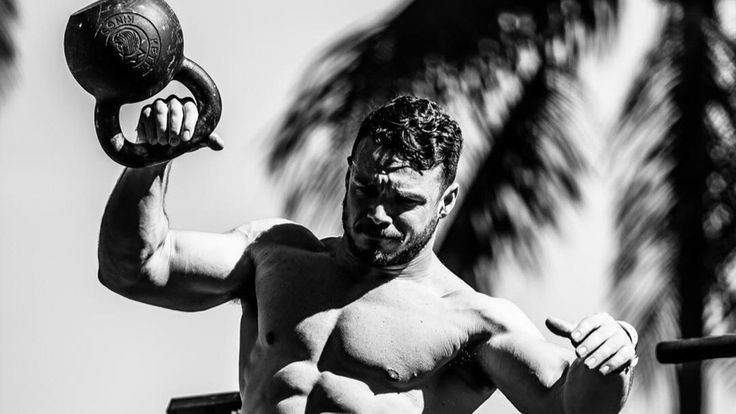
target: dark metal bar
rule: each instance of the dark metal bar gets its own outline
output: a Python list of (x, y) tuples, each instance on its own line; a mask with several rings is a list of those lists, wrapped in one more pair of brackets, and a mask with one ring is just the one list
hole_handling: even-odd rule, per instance
[(241, 400), (238, 392), (223, 393), (193, 396), (177, 398), (172, 398), (166, 411), (167, 414), (227, 414), (238, 413), (241, 406)]
[(657, 360), (661, 363), (679, 363), (709, 359), (720, 358), (729, 358), (736, 357), (736, 334), (696, 338), (659, 342), (656, 347), (656, 354)]

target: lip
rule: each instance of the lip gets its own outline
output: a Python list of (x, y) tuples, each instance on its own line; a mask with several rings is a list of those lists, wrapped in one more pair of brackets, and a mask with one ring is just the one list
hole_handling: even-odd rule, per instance
[(377, 236), (376, 236), (360, 232), (356, 234), (360, 235), (363, 238), (376, 241), (387, 241), (385, 242), (394, 241), (398, 241), (399, 239), (391, 237)]

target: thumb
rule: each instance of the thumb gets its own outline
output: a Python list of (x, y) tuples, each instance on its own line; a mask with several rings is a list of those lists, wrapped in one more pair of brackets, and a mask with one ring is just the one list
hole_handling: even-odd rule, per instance
[(222, 138), (217, 134), (216, 133), (212, 133), (209, 137), (207, 142), (207, 146), (213, 150), (218, 151), (222, 150), (224, 147), (224, 142)]
[(576, 325), (569, 322), (559, 318), (551, 317), (545, 320), (545, 325), (552, 333), (556, 335), (564, 338), (571, 339), (571, 334)]

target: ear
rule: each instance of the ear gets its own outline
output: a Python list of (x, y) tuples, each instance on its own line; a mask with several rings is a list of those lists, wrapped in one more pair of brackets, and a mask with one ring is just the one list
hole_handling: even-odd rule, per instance
[(459, 190), (459, 185), (457, 182), (453, 182), (444, 191), (440, 200), (439, 214), (440, 218), (445, 218), (453, 209), (456, 203)]
[(351, 169), (351, 165), (353, 161), (352, 156), (348, 156), (347, 159), (347, 168), (345, 176), (345, 189), (347, 190), (348, 187)]

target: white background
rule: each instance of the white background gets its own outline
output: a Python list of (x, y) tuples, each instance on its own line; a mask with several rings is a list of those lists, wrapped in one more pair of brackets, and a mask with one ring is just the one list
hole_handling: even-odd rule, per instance
[[(78, 0), (20, 1), (21, 22), (15, 33), (20, 52), (12, 91), (5, 97), (0, 112), (0, 413), (163, 413), (170, 397), (237, 390), (238, 305), (227, 304), (206, 312), (187, 314), (134, 303), (105, 290), (97, 281), (96, 245), (99, 222), (107, 197), (122, 169), (107, 158), (99, 147), (92, 123), (94, 101), (72, 79), (63, 56), (63, 33), (69, 15), (88, 4)], [(197, 1), (169, 0), (184, 27), (186, 55), (201, 64), (217, 82), (223, 97), (223, 115), (218, 130), (227, 142), (225, 151), (218, 153), (203, 150), (175, 162), (167, 207), (174, 226), (221, 232), (253, 219), (280, 215), (280, 195), (265, 173), (266, 138), (290, 99), (304, 69), (318, 51), (356, 24), (368, 24), (396, 5), (399, 0), (341, 0)], [(539, 327), (548, 313), (573, 319), (605, 307), (611, 237), (605, 198), (593, 175), (582, 211), (566, 213), (564, 234), (545, 238), (558, 250), (544, 269), (546, 281), (532, 283), (521, 277), (500, 287), (505, 295), (517, 301)], [(637, 12), (625, 14), (625, 24), (638, 30), (619, 53), (629, 57), (590, 63), (587, 69), (605, 102), (618, 101), (622, 87), (614, 79), (628, 76), (647, 44), (645, 39), (657, 22), (653, 7), (637, 2)], [(481, 412), (514, 412), (501, 397), (493, 397)], [(125, 109), (124, 126), (130, 132), (138, 107)]]

